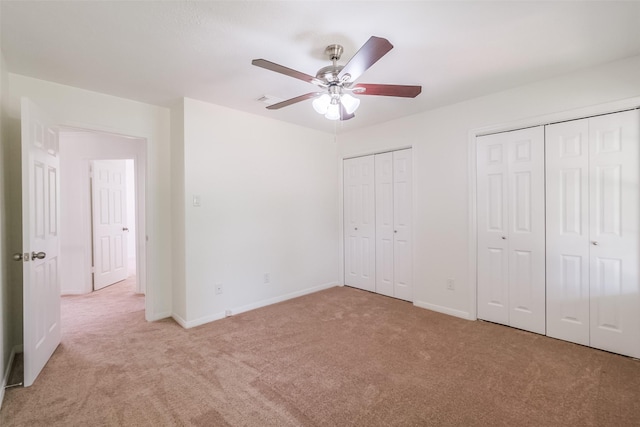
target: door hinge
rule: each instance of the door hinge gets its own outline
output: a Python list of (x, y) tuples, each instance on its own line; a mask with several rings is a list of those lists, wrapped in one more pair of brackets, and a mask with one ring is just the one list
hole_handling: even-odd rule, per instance
[(93, 265), (91, 268), (91, 273), (94, 274), (95, 272), (95, 268)]

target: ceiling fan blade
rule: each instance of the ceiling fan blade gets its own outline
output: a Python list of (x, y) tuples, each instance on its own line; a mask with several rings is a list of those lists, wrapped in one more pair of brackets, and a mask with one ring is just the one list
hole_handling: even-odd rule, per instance
[[(375, 84), (368, 84), (364, 83), (362, 84), (358, 84), (353, 87), (353, 93), (357, 95), (370, 95), (385, 96), (402, 97), (415, 98), (422, 90), (421, 86), (399, 85)], [(360, 90), (364, 89), (364, 91)]]
[(282, 108), (302, 101), (320, 96), (323, 93), (316, 92), (312, 92), (280, 102), (266, 107), (267, 109), (274, 110)]
[(252, 59), (252, 65), (283, 74), (303, 81), (317, 85), (323, 86), (325, 84), (323, 82), (314, 77), (309, 75), (292, 69), (269, 61), (262, 59)]
[(355, 117), (355, 114), (351, 113), (350, 115), (346, 110), (345, 108), (341, 103), (340, 105), (340, 120), (342, 121), (349, 120), (354, 117)]
[(393, 45), (386, 39), (372, 36), (349, 61), (339, 73), (337, 78), (341, 79), (348, 74), (349, 76), (348, 81), (354, 81), (364, 73), (369, 68), (393, 48)]

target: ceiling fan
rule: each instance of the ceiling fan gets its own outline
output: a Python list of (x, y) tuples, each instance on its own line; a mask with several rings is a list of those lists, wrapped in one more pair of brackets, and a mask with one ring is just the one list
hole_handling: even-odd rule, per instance
[(312, 92), (268, 106), (267, 109), (275, 110), (309, 99), (314, 99), (313, 106), (316, 111), (331, 120), (348, 120), (354, 117), (354, 112), (360, 104), (360, 100), (350, 94), (402, 97), (413, 98), (421, 93), (421, 86), (354, 83), (364, 72), (391, 50), (393, 46), (387, 39), (372, 36), (344, 66), (336, 64), (343, 52), (343, 46), (336, 44), (329, 45), (325, 50), (325, 54), (329, 56), (333, 64), (322, 68), (317, 72), (315, 77), (263, 59), (253, 59), (252, 64), (256, 66), (280, 73), (318, 86), (322, 91)]

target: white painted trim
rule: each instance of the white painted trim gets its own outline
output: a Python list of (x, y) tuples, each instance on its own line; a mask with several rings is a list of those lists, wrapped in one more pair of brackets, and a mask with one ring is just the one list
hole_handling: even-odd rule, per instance
[(235, 315), (267, 306), (295, 298), (341, 285), (334, 282), (329, 283), (279, 296), (260, 301), (232, 309), (228, 309), (223, 312), (201, 317), (190, 321), (184, 319), (176, 313), (171, 314), (171, 317), (181, 326), (186, 329), (202, 325), (211, 322), (222, 319), (228, 316)]
[(475, 320), (475, 317), (472, 317), (470, 313), (460, 310), (453, 309), (448, 307), (432, 304), (420, 301), (414, 301), (414, 306), (421, 308), (426, 309), (440, 313), (453, 316), (467, 320)]
[(476, 137), (478, 136), (536, 126), (571, 120), (575, 120), (591, 116), (613, 113), (640, 107), (640, 96), (566, 111), (553, 113), (506, 123), (493, 125), (472, 129), (468, 133), (468, 189), (469, 197), (468, 201), (469, 219), (468, 229), (469, 301), (469, 311), (470, 319), (476, 320), (477, 316), (477, 251), (476, 190)]
[(151, 314), (146, 320), (151, 322), (160, 320), (172, 317), (174, 315), (170, 312), (160, 312), (162, 313)]
[(1, 410), (5, 392), (5, 388), (8, 384), (9, 377), (11, 373), (11, 369), (13, 365), (15, 358), (16, 354), (20, 353), (23, 346), (19, 345), (20, 346), (14, 346), (11, 351), (4, 374), (0, 391), (0, 408)]
[(211, 315), (205, 316), (195, 319), (191, 321), (187, 321), (177, 314), (173, 313), (171, 317), (181, 326), (186, 329), (192, 328), (198, 326), (218, 320), (220, 320), (226, 317), (225, 313), (224, 312), (220, 313), (215, 313)]
[(339, 284), (335, 282), (329, 283), (298, 291), (272, 298), (267, 299), (243, 306), (228, 310), (232, 316), (238, 314), (248, 311), (260, 308), (302, 296), (328, 289), (334, 287), (339, 286)]

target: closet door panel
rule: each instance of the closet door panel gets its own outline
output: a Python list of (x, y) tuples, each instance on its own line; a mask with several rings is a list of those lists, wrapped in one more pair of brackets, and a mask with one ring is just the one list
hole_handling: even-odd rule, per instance
[(584, 119), (546, 126), (547, 253), (547, 335), (553, 337), (589, 346), (589, 255), (588, 168), (589, 164), (588, 119)]
[(640, 236), (640, 149), (640, 117), (637, 110), (595, 117), (589, 120), (590, 184), (590, 286), (590, 303), (591, 321), (590, 336), (591, 346), (635, 357), (640, 357), (640, 254), (639, 246)]
[(508, 172), (508, 181), (509, 231), (508, 235), (509, 255), (509, 325), (541, 334), (546, 333), (545, 318), (545, 221), (544, 217), (545, 207), (544, 180), (544, 127), (536, 127), (505, 133), (509, 161)]
[(391, 152), (375, 155), (375, 175), (376, 197), (376, 292), (388, 296), (394, 296), (394, 209), (393, 154)]
[(508, 258), (508, 223), (507, 190), (508, 174), (507, 164), (508, 158), (507, 147), (504, 134), (495, 134), (477, 138), (477, 217), (478, 239), (478, 259), (477, 282), (478, 318), (508, 325), (509, 321)]
[(396, 298), (413, 302), (412, 275), (412, 258), (411, 223), (412, 201), (412, 149), (393, 151), (393, 205), (394, 263), (394, 284), (393, 291)]
[(351, 159), (344, 160), (344, 217), (345, 259), (345, 284), (369, 291), (375, 290), (375, 212), (374, 159), (373, 155)]

